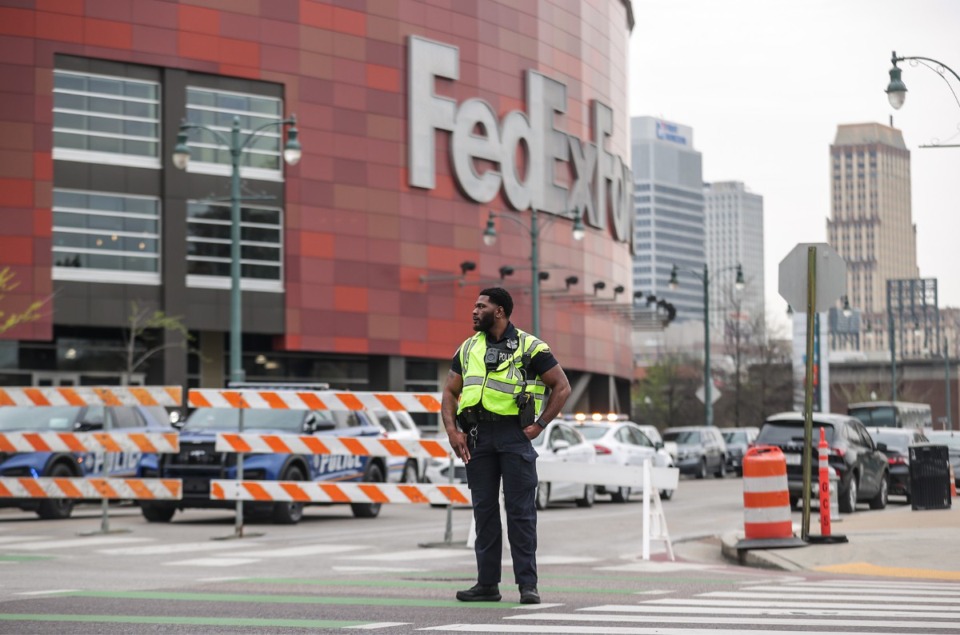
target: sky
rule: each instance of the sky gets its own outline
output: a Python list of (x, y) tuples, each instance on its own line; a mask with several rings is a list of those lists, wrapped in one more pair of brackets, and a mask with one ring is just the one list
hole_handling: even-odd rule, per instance
[(693, 127), (693, 147), (702, 153), (704, 181), (741, 180), (750, 190), (764, 197), (765, 293), (768, 317), (785, 316), (787, 303), (777, 294), (779, 262), (799, 243), (827, 242), (826, 222), (830, 214), (830, 147), (839, 124), (877, 122), (900, 128), (911, 154), (913, 216), (920, 276), (938, 278), (940, 306), (960, 307), (960, 148), (919, 148), (935, 142), (960, 144), (960, 84), (948, 72), (949, 84), (929, 68), (900, 63), (908, 90), (905, 104), (898, 112), (890, 106), (885, 93), (892, 54), (935, 58), (960, 74), (960, 0), (632, 0), (636, 23), (630, 39), (630, 116), (654, 116)]

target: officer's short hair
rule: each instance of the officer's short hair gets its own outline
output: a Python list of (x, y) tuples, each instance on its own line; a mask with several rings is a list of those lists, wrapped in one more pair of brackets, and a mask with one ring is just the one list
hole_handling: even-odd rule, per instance
[(488, 297), (492, 303), (497, 305), (503, 308), (506, 317), (510, 318), (514, 306), (512, 297), (503, 287), (493, 287), (481, 290), (479, 295)]

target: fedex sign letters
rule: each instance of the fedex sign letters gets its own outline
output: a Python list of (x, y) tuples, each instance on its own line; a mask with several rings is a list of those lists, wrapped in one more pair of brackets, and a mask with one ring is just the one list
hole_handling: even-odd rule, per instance
[[(554, 127), (554, 114), (566, 112), (566, 85), (531, 70), (526, 73), (526, 112), (511, 111), (498, 121), (497, 114), (487, 102), (477, 98), (468, 99), (459, 104), (455, 100), (435, 94), (435, 77), (459, 80), (459, 52), (457, 47), (410, 35), (408, 41), (409, 186), (432, 189), (436, 186), (435, 134), (439, 130), (448, 131), (455, 179), (469, 198), (478, 203), (491, 202), (502, 188), (506, 201), (517, 210), (525, 210), (533, 206), (540, 211), (555, 214), (582, 213), (585, 222), (598, 229), (606, 229), (608, 216), (614, 238), (621, 242), (632, 242), (632, 174), (621, 158), (605, 150), (606, 141), (613, 131), (613, 110), (596, 100), (592, 104), (593, 142), (585, 142)], [(576, 176), (570, 188), (557, 183), (554, 174), (556, 161), (571, 162)], [(527, 147), (526, 179), (522, 179), (516, 161), (518, 146), (522, 141)], [(493, 168), (478, 173), (476, 159), (494, 163)]]

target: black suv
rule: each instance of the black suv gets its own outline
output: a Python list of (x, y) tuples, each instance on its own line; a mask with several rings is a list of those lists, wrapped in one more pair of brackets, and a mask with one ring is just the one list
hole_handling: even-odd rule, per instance
[[(829, 447), (828, 465), (839, 476), (838, 495), (840, 512), (852, 513), (859, 501), (868, 501), (872, 510), (886, 507), (889, 488), (888, 458), (882, 453), (887, 449), (883, 443), (875, 444), (870, 435), (858, 419), (845, 415), (822, 413), (814, 413), (812, 417), (811, 482), (813, 497), (818, 495), (819, 454), (818, 449), (821, 427), (825, 432), (826, 441)], [(761, 445), (778, 446), (786, 457), (789, 495), (791, 506), (796, 507), (803, 494), (803, 475), (801, 466), (804, 436), (804, 414), (797, 412), (785, 412), (768, 417), (761, 428), (755, 443)]]

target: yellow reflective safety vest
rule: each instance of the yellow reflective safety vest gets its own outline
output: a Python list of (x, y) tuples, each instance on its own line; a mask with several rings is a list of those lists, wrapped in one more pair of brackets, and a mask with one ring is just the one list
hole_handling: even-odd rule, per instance
[(495, 370), (488, 371), (483, 360), (487, 349), (486, 332), (480, 332), (467, 340), (460, 346), (459, 355), (462, 371), (463, 385), (458, 408), (458, 415), (465, 409), (479, 404), (489, 412), (507, 416), (520, 414), (514, 396), (525, 391), (534, 395), (536, 417), (541, 413), (546, 387), (539, 376), (533, 377), (528, 376), (529, 371), (523, 368), (523, 357), (526, 352), (531, 359), (538, 354), (550, 350), (546, 343), (518, 329), (519, 346), (512, 356), (499, 364)]

